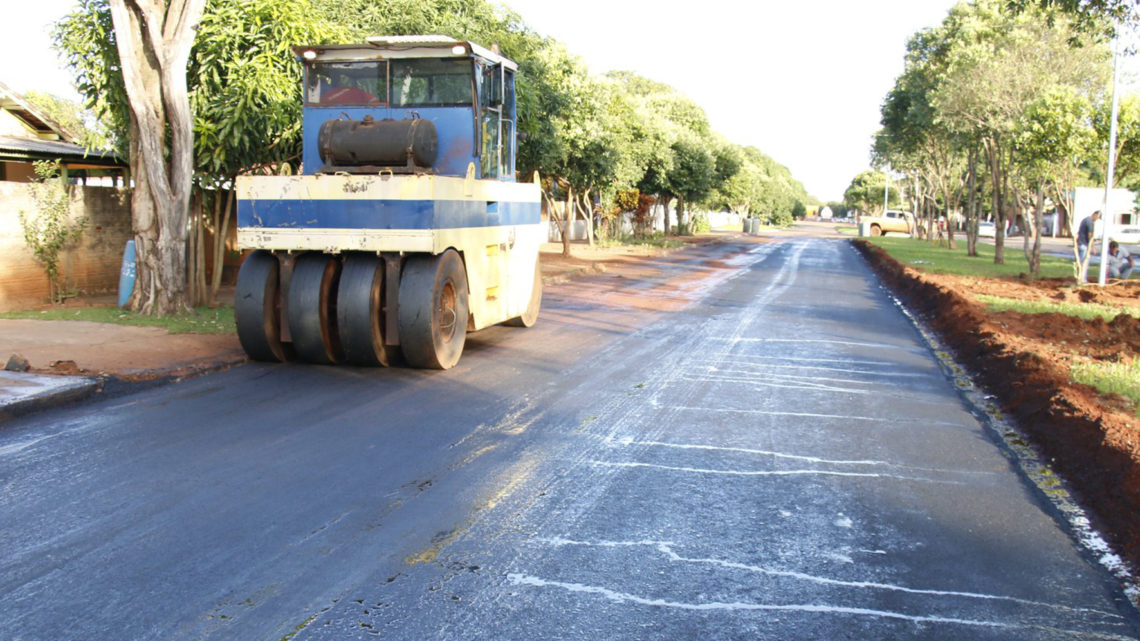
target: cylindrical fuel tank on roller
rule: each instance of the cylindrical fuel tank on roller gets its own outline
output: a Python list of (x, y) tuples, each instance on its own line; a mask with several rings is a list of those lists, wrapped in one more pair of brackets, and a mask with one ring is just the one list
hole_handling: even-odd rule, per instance
[(414, 164), (419, 167), (430, 168), (437, 158), (438, 145), (436, 128), (431, 121), (417, 118), (397, 120), (373, 120), (369, 115), (361, 121), (344, 119), (325, 121), (319, 130), (318, 145), (321, 159), (328, 166), (407, 166), (409, 148)]

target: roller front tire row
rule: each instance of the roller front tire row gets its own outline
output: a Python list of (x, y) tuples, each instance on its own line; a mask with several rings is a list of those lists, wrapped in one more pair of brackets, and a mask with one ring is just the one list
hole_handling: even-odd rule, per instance
[[(411, 255), (405, 260), (399, 279), (397, 322), (400, 346), (398, 350), (384, 341), (385, 263), (380, 257), (368, 254), (350, 254), (343, 260), (327, 254), (312, 252), (300, 255), (294, 263), (286, 297), (282, 297), (281, 263), (271, 252), (259, 250), (248, 255), (238, 274), (234, 309), (239, 341), (251, 359), (262, 361), (286, 361), (295, 357), (316, 364), (344, 363), (368, 366), (389, 366), (400, 352), (408, 365), (419, 368), (448, 369), (457, 364), (464, 347), (469, 313), (467, 275), (460, 255), (452, 249), (438, 255)], [(537, 319), (541, 298), (541, 275), (536, 262), (534, 288), (525, 314), (507, 321), (509, 325), (530, 327)], [(281, 327), (281, 319), (286, 318), (287, 327)]]

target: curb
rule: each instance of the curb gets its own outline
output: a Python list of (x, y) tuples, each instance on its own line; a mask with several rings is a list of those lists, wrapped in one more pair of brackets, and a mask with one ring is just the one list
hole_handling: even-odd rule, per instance
[(97, 393), (105, 392), (111, 396), (183, 380), (223, 370), (249, 361), (243, 352), (237, 355), (211, 361), (178, 365), (171, 367), (123, 373), (101, 373), (96, 375), (74, 376), (11, 372), (0, 370), (0, 430), (9, 419), (46, 409), (84, 400)]
[(103, 382), (93, 377), (70, 377), (17, 373), (0, 371), (0, 425), (11, 418), (48, 408), (85, 399), (100, 390)]

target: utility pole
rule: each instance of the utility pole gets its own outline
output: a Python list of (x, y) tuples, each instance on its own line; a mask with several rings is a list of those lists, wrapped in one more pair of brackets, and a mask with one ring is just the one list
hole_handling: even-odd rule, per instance
[(1113, 80), (1110, 131), (1107, 165), (1105, 194), (1102, 208), (1101, 259), (1098, 281), (1099, 285), (1103, 287), (1106, 283), (1109, 251), (1108, 244), (1109, 240), (1108, 231), (1114, 221), (1114, 215), (1109, 208), (1109, 202), (1114, 180), (1115, 160), (1115, 151), (1117, 136), (1119, 101), (1118, 83), (1119, 79), (1119, 25), (1117, 25), (1117, 34), (1113, 42)]

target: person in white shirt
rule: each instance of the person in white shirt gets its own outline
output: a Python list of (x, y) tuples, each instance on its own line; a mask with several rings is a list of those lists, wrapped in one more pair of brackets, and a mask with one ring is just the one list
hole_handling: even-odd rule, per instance
[(1134, 258), (1128, 250), (1123, 248), (1115, 241), (1110, 241), (1109, 246), (1108, 263), (1108, 276), (1112, 278), (1125, 279), (1129, 278), (1133, 270), (1135, 263)]

